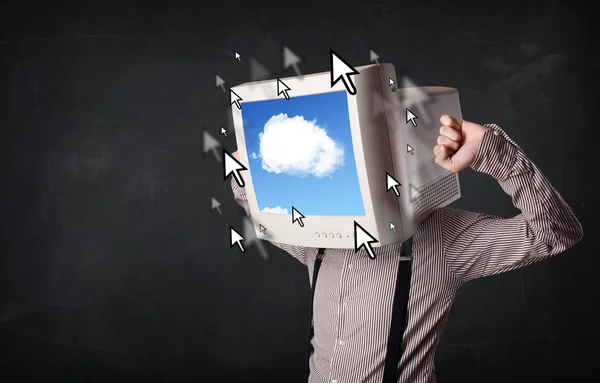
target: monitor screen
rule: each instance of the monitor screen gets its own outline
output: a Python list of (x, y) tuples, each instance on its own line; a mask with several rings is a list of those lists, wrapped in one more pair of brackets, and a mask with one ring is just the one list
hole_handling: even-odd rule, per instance
[(345, 90), (327, 93), (293, 97), (288, 100), (284, 98), (243, 103), (241, 110), (249, 167), (259, 210), (267, 214), (292, 214), (292, 206), (305, 216), (366, 216), (354, 154), (347, 97)]

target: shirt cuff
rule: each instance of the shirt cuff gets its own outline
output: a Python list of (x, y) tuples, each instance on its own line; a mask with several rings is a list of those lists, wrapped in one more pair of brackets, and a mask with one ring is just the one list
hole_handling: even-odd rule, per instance
[(231, 186), (234, 192), (240, 192), (242, 188), (239, 186), (235, 179), (236, 178), (232, 176), (230, 180)]
[(235, 179), (235, 177), (231, 176), (231, 186), (235, 197), (244, 199), (246, 198), (245, 193), (245, 188), (240, 187)]
[(518, 148), (503, 130), (495, 124), (486, 124), (487, 130), (484, 134), (477, 153), (471, 167), (473, 170), (490, 175), (500, 181), (507, 179), (511, 171), (516, 160), (516, 155)]

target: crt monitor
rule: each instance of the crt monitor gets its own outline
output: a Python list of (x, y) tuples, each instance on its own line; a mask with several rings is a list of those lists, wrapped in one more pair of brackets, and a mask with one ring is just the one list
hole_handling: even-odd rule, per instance
[[(396, 88), (395, 69), (390, 63), (356, 68), (359, 73), (353, 77), (357, 92), (350, 94), (341, 81), (332, 87), (329, 72), (282, 79), (276, 79), (242, 84), (231, 89), (240, 101), (231, 105), (240, 161), (248, 170), (241, 173), (253, 223), (266, 229), (256, 231), (257, 238), (300, 246), (331, 248), (355, 248), (357, 231), (372, 237), (374, 247), (402, 241), (413, 234), (419, 222), (426, 218), (436, 209), (452, 202), (460, 197), (458, 177), (435, 164), (432, 149), (439, 134), (439, 118), (443, 113), (461, 117), (457, 90), (443, 87)], [(281, 92), (282, 85), (289, 90)]]

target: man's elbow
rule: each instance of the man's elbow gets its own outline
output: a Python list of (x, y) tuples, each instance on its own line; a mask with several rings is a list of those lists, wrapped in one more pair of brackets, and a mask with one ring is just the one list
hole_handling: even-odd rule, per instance
[(570, 223), (566, 225), (565, 231), (569, 233), (570, 243), (570, 247), (572, 247), (583, 239), (583, 228), (580, 222), (577, 218), (573, 211), (571, 209), (571, 218)]
[(575, 223), (576, 221), (574, 232), (574, 239), (572, 245), (571, 243), (571, 247), (578, 243), (579, 242), (583, 239), (583, 229), (581, 224), (576, 218)]
[(573, 247), (582, 240), (583, 236), (583, 229), (581, 225), (577, 219), (574, 219), (573, 222), (567, 225), (561, 225), (557, 230), (553, 230), (553, 234), (549, 245), (551, 254), (559, 254)]

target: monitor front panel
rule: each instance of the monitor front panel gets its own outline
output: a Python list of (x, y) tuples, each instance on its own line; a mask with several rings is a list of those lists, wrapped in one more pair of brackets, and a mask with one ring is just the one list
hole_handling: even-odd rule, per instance
[[(241, 111), (233, 106), (234, 121), (241, 160), (249, 170), (241, 173), (246, 182), (246, 190), (253, 221), (267, 228), (267, 233), (256, 232), (259, 237), (277, 242), (309, 247), (354, 248), (354, 220), (366, 229), (375, 231), (375, 225), (369, 193), (358, 123), (356, 98), (348, 94), (343, 87), (331, 89), (328, 76), (314, 75), (303, 78), (282, 79), (289, 88), (290, 99), (276, 96), (276, 81), (238, 87), (233, 90), (244, 100), (241, 104)], [(302, 222), (293, 221), (293, 209)]]

